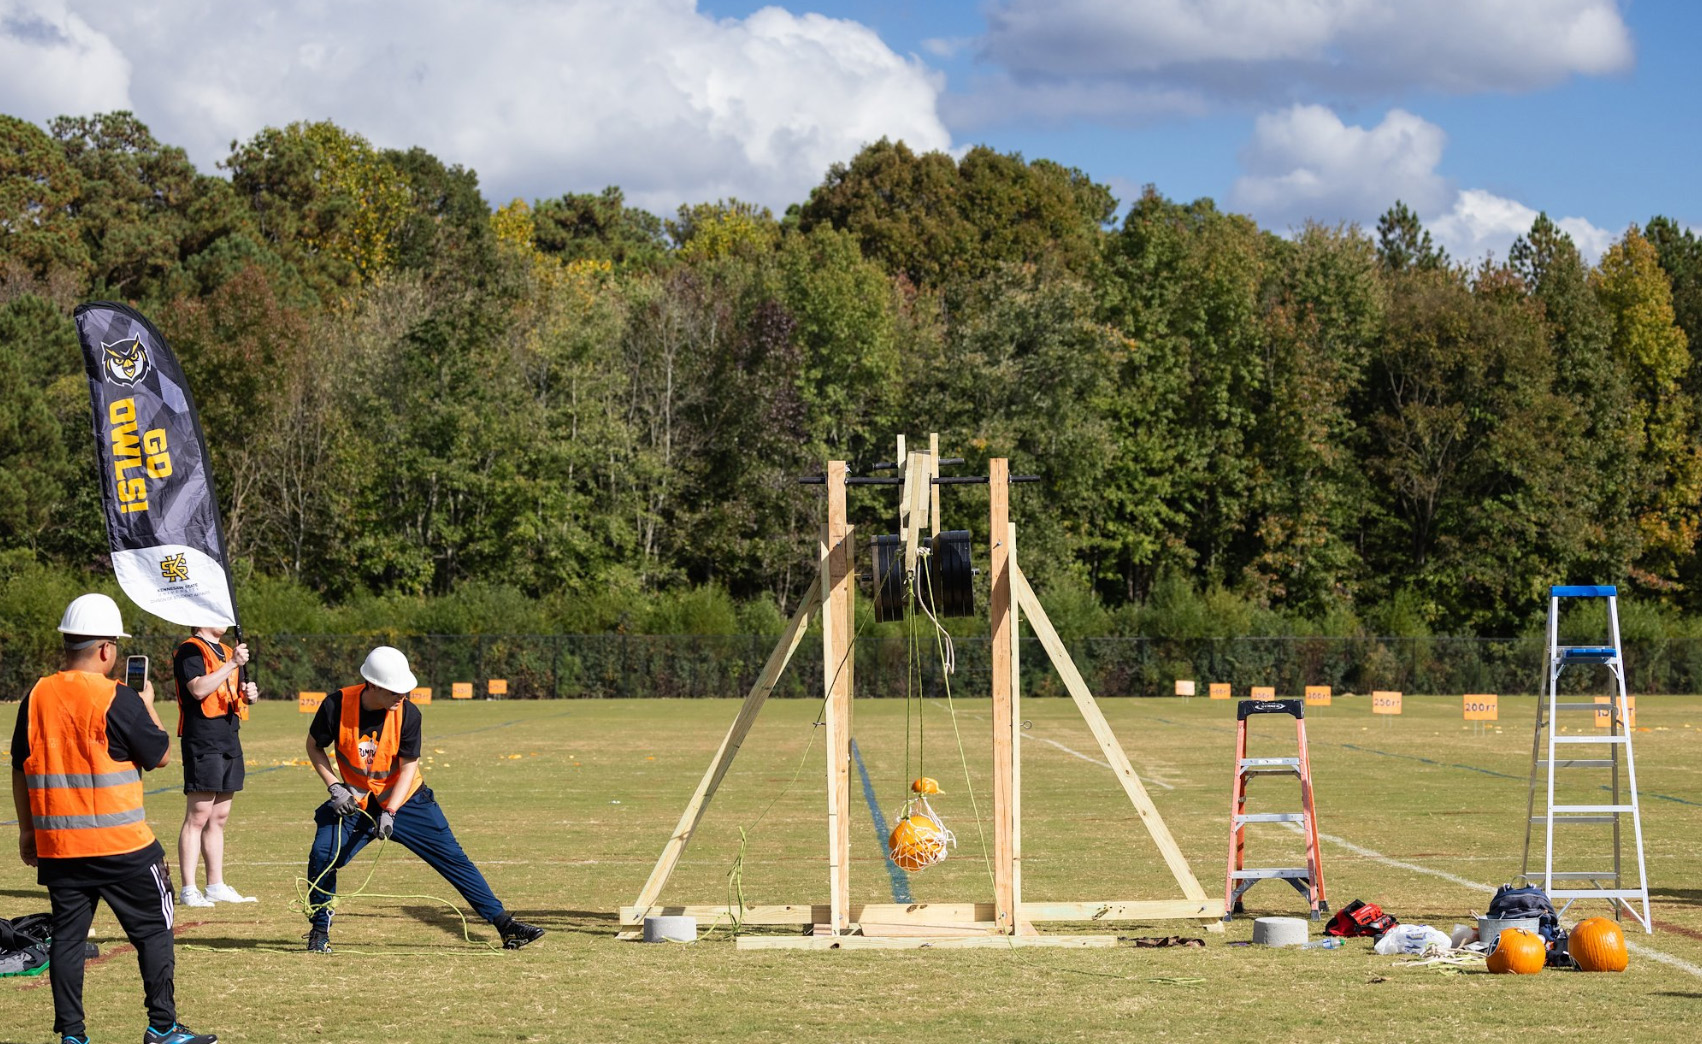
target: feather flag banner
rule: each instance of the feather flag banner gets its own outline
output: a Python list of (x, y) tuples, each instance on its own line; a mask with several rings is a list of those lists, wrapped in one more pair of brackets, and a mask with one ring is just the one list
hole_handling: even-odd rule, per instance
[(120, 303), (96, 302), (81, 305), (74, 311), (93, 407), (93, 430), (100, 467), (103, 509), (116, 578), (127, 595), (146, 611), (184, 627), (231, 627), (238, 623), (215, 488), (194, 402), (178, 361), (158, 329), (136, 310)]

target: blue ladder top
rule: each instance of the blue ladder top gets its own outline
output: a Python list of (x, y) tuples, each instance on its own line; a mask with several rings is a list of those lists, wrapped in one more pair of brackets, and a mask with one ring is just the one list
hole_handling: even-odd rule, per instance
[(1563, 660), (1569, 662), (1587, 662), (1606, 663), (1618, 657), (1618, 650), (1612, 647), (1561, 647), (1560, 652)]
[(1557, 598), (1576, 597), (1582, 598), (1611, 597), (1617, 597), (1617, 585), (1561, 585), (1551, 587), (1551, 597)]

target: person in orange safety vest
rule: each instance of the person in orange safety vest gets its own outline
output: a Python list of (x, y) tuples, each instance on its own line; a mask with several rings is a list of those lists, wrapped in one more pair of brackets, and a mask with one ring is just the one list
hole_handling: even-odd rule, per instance
[[(331, 795), (315, 812), (316, 834), (308, 859), (308, 951), (330, 953), (329, 933), (336, 894), (337, 872), (372, 840), (394, 840), (413, 852), (451, 883), (474, 910), (497, 928), (505, 948), (518, 949), (542, 937), (544, 929), (515, 919), (495, 897), (482, 874), (465, 854), (419, 770), (422, 731), (420, 710), (406, 698), (418, 683), (403, 653), (386, 645), (373, 649), (360, 669), (364, 682), (330, 694), (320, 705), (309, 728), (307, 755)], [(325, 750), (334, 749), (335, 766)]]
[(19, 821), (19, 852), (24, 864), (37, 868), (38, 882), (47, 888), (52, 909), (50, 964), (55, 1029), (64, 1044), (87, 1044), (82, 999), (85, 942), (98, 903), (105, 900), (136, 949), (149, 1021), (144, 1040), (150, 1044), (216, 1044), (216, 1035), (194, 1033), (177, 1022), (174, 989), (175, 955), (173, 936), (174, 895), (164, 853), (145, 817), (142, 773), (168, 763), (170, 741), (154, 708), (151, 680), (139, 692), (110, 677), (120, 661), (118, 639), (126, 636), (117, 604), (103, 594), (84, 594), (70, 603), (60, 623), (64, 649), (61, 671), (38, 680), (20, 708), (12, 739), (13, 793)]
[[(178, 734), (184, 773), (185, 816), (177, 842), (182, 885), (179, 901), (185, 907), (212, 907), (216, 902), (237, 903), (255, 902), (224, 882), (224, 835), (235, 793), (244, 786), (245, 765), (239, 735), (242, 721), (248, 718), (248, 706), (259, 698), (255, 683), (239, 681), (240, 669), (250, 659), (247, 644), (224, 645), (222, 626), (201, 627), (179, 645), (174, 655), (174, 675), (179, 706)], [(205, 861), (207, 886), (204, 892), (195, 886), (198, 856)]]

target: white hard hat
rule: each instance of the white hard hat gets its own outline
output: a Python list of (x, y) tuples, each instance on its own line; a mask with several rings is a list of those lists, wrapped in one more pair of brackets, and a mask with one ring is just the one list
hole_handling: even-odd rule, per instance
[(395, 693), (405, 694), (417, 687), (417, 679), (410, 669), (406, 656), (398, 649), (387, 646), (379, 646), (370, 651), (359, 672), (366, 681), (379, 688)]
[(93, 638), (131, 637), (123, 629), (122, 615), (116, 602), (107, 595), (99, 593), (88, 593), (75, 598), (67, 607), (57, 630), (62, 633)]

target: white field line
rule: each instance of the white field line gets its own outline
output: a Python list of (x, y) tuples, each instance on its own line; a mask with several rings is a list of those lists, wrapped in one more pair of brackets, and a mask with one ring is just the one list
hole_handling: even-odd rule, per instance
[[(1022, 738), (1026, 740), (1042, 742), (1050, 745), (1080, 760), (1112, 770), (1109, 762), (1078, 751), (1050, 738), (1034, 735), (1028, 732), (1021, 732)], [(1142, 783), (1149, 783), (1167, 790), (1174, 790), (1175, 786), (1143, 772), (1141, 776)], [(956, 711), (959, 716), (981, 720), (986, 720), (986, 716), (977, 713)], [(945, 706), (942, 701), (936, 699), (932, 702)], [(948, 706), (947, 713), (954, 713)]]
[[(1496, 890), (1494, 886), (1469, 880), (1450, 873), (1410, 862), (1395, 859), (1337, 836), (1320, 832), (1319, 837), (1362, 857), (1393, 867), (1439, 878), (1472, 890), (1492, 894)], [(1702, 979), (1702, 967), (1644, 944), (1626, 938), (1627, 949), (1638, 956), (1671, 966)], [(1301, 831), (1299, 824), (1283, 824), (1296, 833)]]

